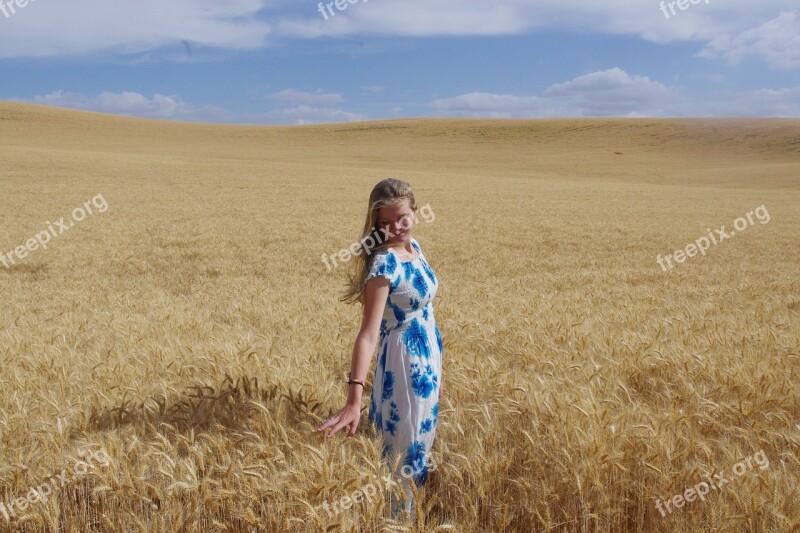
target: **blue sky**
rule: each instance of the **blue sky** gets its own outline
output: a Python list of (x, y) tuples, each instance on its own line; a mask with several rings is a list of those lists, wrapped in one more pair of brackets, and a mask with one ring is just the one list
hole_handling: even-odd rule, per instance
[(487, 1), (459, 0), (340, 0), (319, 12), (319, 2), (300, 0), (83, 0), (0, 0), (0, 99), (22, 101), (142, 117), (210, 122), (294, 124), (411, 117), (499, 117), (504, 118), (565, 117), (800, 116), (800, 6), (796, 0), (686, 0), (663, 2), (656, 0), (511, 0)]

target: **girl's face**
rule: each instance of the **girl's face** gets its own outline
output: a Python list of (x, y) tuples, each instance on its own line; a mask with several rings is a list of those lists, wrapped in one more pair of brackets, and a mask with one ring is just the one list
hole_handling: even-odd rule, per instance
[[(409, 200), (406, 199), (400, 203), (392, 206), (381, 207), (378, 213), (378, 224), (377, 229), (382, 232), (380, 234), (381, 238), (387, 238), (393, 245), (404, 244), (410, 242), (412, 229), (414, 224), (414, 212), (409, 206)], [(381, 231), (383, 229), (394, 236), (391, 236)]]

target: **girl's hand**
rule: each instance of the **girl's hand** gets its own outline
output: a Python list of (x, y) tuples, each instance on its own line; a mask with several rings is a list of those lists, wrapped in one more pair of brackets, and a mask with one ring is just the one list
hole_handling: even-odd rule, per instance
[(327, 432), (326, 437), (330, 437), (346, 426), (350, 426), (350, 430), (347, 434), (348, 439), (354, 435), (359, 424), (360, 418), (360, 405), (348, 403), (345, 406), (332, 416), (323, 424), (314, 431), (319, 432), (328, 428), (332, 428)]

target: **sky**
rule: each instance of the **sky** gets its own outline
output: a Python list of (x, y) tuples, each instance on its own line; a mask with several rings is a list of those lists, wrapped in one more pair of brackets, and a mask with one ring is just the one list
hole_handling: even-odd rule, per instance
[(546, 118), (570, 117), (800, 117), (800, 0), (480, 0), (344, 0), (320, 2), (297, 0), (0, 0), (0, 99), (141, 117), (218, 123), (301, 124), (422, 117)]

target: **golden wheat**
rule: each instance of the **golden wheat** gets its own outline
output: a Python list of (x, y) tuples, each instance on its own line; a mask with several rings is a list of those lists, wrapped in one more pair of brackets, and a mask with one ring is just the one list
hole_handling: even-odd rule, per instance
[[(785, 120), (550, 120), (544, 121), (408, 120), (300, 127), (238, 127), (158, 122), (3, 103), (0, 112), (0, 253), (9, 252), (98, 193), (110, 205), (0, 274), (0, 502), (9, 502), (73, 463), (82, 447), (104, 448), (111, 461), (6, 520), (0, 512), (0, 529), (28, 531), (792, 531), (800, 528), (800, 386), (800, 122)], [(326, 440), (312, 430), (346, 398), (343, 384), (361, 311), (338, 301), (345, 279), (342, 267), (329, 273), (320, 259), (357, 238), (371, 186), (388, 175), (412, 182), (420, 204), (429, 203), (437, 219), (417, 226), (415, 234), (441, 283), (434, 305), (444, 341), (444, 389), (434, 454), (437, 466), (417, 503), (417, 524), (391, 522), (381, 495), (331, 517), (321, 507), (389, 474), (364, 415), (356, 438)], [(669, 253), (762, 204), (770, 211), (770, 223), (756, 225), (665, 273), (655, 256)], [(762, 449), (771, 463), (663, 517), (654, 504)]]

